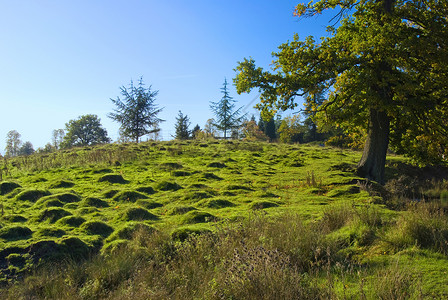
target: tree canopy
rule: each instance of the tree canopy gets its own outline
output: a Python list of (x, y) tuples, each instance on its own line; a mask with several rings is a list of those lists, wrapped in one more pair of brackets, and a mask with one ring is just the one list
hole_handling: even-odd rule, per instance
[[(318, 123), (333, 123), (347, 131), (363, 129), (367, 134), (362, 158), (358, 165), (358, 174), (383, 183), (386, 153), (389, 146), (397, 152), (407, 154), (420, 163), (437, 163), (448, 159), (448, 130), (446, 121), (448, 117), (448, 26), (446, 1), (392, 0), (375, 1), (371, 0), (347, 1), (320, 0), (296, 7), (296, 15), (302, 17), (317, 15), (326, 9), (339, 7), (340, 25), (336, 28), (330, 26), (328, 30), (331, 36), (316, 41), (312, 36), (301, 41), (296, 34), (292, 40), (282, 44), (274, 55), (273, 70), (266, 71), (256, 65), (253, 59), (244, 59), (236, 68), (237, 74), (234, 80), (238, 93), (247, 92), (257, 87), (261, 93), (258, 108), (266, 113), (297, 108), (299, 98), (304, 96), (309, 110), (315, 111)], [(315, 96), (323, 92), (328, 92), (328, 98), (320, 105), (314, 101)]]
[(145, 88), (142, 77), (140, 79), (136, 87), (131, 80), (129, 88), (124, 87), (120, 87), (123, 100), (118, 97), (110, 100), (116, 105), (115, 112), (108, 115), (111, 119), (120, 123), (120, 132), (123, 137), (128, 137), (138, 143), (141, 137), (147, 134), (154, 133), (160, 131), (158, 124), (164, 121), (156, 116), (164, 109), (158, 107), (155, 102), (158, 91), (151, 91), (151, 87)]
[(110, 138), (107, 136), (107, 132), (102, 126), (100, 120), (97, 115), (87, 114), (89, 115), (84, 115), (75, 120), (70, 120), (66, 125), (66, 133), (60, 146), (63, 148), (68, 148), (76, 146), (85, 146), (106, 143), (110, 142)]

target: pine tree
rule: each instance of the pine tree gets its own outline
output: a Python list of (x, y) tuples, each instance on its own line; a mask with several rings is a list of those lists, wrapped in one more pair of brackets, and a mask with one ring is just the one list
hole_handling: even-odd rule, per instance
[(216, 121), (214, 125), (218, 130), (223, 131), (225, 140), (227, 137), (227, 133), (229, 130), (231, 131), (240, 127), (245, 118), (245, 115), (240, 116), (242, 107), (234, 111), (235, 106), (234, 102), (236, 102), (229, 94), (227, 87), (227, 81), (226, 79), (221, 89), (223, 96), (219, 102), (211, 102), (210, 107), (216, 117)]
[(124, 97), (123, 102), (118, 96), (116, 100), (112, 99), (111, 100), (116, 106), (115, 113), (110, 113), (108, 117), (120, 123), (120, 132), (124, 137), (128, 137), (138, 143), (141, 137), (147, 134), (154, 133), (161, 130), (158, 126), (159, 123), (165, 121), (156, 116), (162, 111), (162, 108), (158, 108), (154, 101), (159, 91), (151, 91), (151, 85), (148, 89), (144, 87), (143, 79), (141, 77), (137, 86), (134, 86), (132, 80), (129, 89), (121, 86), (121, 93)]
[(176, 120), (175, 129), (176, 133), (175, 138), (181, 140), (185, 140), (190, 138), (190, 132), (188, 128), (191, 124), (187, 115), (184, 116), (180, 110), (177, 118), (176, 116)]

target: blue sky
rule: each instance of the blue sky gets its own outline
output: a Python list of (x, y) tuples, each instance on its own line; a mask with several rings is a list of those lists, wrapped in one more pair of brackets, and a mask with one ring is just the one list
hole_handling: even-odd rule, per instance
[[(209, 108), (210, 101), (218, 101), (221, 97), (220, 89), (226, 77), (230, 83), (235, 74), (233, 70), (244, 57), (253, 57), (259, 65), (268, 69), (272, 58), (271, 54), (280, 44), (292, 39), (294, 32), (303, 38), (309, 35), (319, 36), (326, 35), (325, 29), (331, 16), (323, 16), (300, 20), (292, 15), (294, 6), (300, 2), (296, 1), (252, 0), (192, 0), (188, 1), (174, 0), (121, 0), (70, 1), (66, 0), (0, 0), (0, 152), (4, 153), (6, 135), (9, 130), (17, 130), (22, 136), (22, 141), (30, 141), (36, 149), (50, 142), (53, 129), (65, 128), (65, 123), (82, 115), (95, 114), (99, 116), (110, 137), (115, 141), (118, 137), (118, 124), (106, 117), (115, 108), (109, 98), (120, 96), (120, 86), (128, 86), (131, 80), (137, 81), (142, 76), (146, 85), (159, 92), (156, 102), (165, 109), (159, 116), (167, 121), (161, 124), (163, 140), (171, 139), (174, 129), (175, 118), (180, 110), (191, 118), (192, 127), (197, 123), (202, 127), (213, 115)], [(248, 105), (257, 93), (237, 95), (232, 85), (229, 92), (237, 102), (237, 107)], [(246, 112), (257, 114), (255, 110), (249, 107)]]

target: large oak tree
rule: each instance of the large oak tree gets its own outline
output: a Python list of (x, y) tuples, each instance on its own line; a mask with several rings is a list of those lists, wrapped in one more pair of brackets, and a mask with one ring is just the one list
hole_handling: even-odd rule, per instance
[[(328, 28), (331, 36), (317, 41), (311, 36), (301, 41), (296, 34), (293, 40), (281, 45), (278, 52), (273, 54), (275, 58), (271, 72), (256, 66), (254, 59), (244, 59), (236, 68), (237, 74), (234, 81), (240, 94), (258, 88), (261, 93), (259, 108), (265, 112), (297, 108), (299, 97), (305, 97), (308, 107), (316, 112), (316, 119), (321, 122), (330, 122), (349, 130), (360, 126), (367, 134), (364, 150), (357, 169), (361, 176), (383, 183), (387, 148), (391, 147), (399, 153), (405, 153), (421, 163), (447, 162), (448, 152), (448, 47), (448, 10), (447, 1), (431, 0), (376, 0), (345, 1), (322, 0), (296, 6), (296, 14), (301, 17), (317, 15), (326, 9), (338, 8), (339, 26)], [(329, 98), (320, 105), (313, 103), (314, 95), (327, 91)]]

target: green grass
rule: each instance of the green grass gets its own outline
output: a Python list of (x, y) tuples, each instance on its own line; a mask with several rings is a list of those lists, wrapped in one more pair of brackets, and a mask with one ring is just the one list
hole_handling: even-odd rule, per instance
[[(293, 145), (228, 141), (171, 141), (154, 143), (110, 145), (82, 148), (16, 158), (0, 162), (0, 169), (8, 164), (9, 175), (0, 184), (0, 284), (7, 287), (3, 292), (11, 299), (33, 294), (38, 298), (55, 298), (73, 294), (73, 299), (124, 298), (158, 298), (234, 298), (273, 299), (277, 294), (286, 299), (292, 295), (318, 295), (322, 298), (384, 298), (446, 296), (448, 283), (446, 278), (448, 239), (447, 210), (447, 176), (430, 177), (427, 170), (409, 166), (404, 158), (397, 156), (389, 157), (386, 170), (388, 182), (385, 188), (356, 176), (353, 169), (360, 158), (360, 152), (309, 145)], [(61, 262), (68, 271), (63, 277), (68, 284), (47, 283), (52, 274), (51, 269)], [(138, 287), (143, 284), (153, 287), (153, 297)], [(386, 284), (378, 285), (378, 278), (391, 279), (394, 283), (391, 287)], [(162, 263), (167, 267), (162, 271), (155, 263)], [(448, 174), (445, 168), (433, 174)], [(70, 271), (83, 273), (77, 277)], [(296, 286), (289, 290), (284, 285)]]

